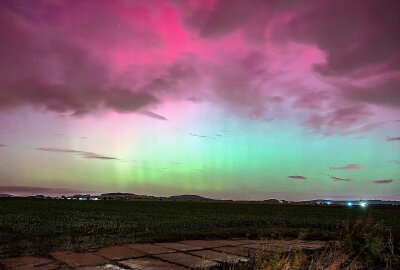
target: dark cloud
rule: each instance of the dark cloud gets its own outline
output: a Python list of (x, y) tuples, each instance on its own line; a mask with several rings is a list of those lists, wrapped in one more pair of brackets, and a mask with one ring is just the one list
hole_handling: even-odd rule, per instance
[(138, 89), (129, 89), (120, 86), (111, 79), (111, 73), (106, 62), (95, 57), (84, 47), (73, 44), (57, 35), (53, 37), (50, 32), (48, 35), (39, 29), (29, 25), (19, 17), (6, 9), (0, 7), (0, 33), (2, 37), (0, 48), (2, 52), (2, 59), (0, 66), (3, 75), (0, 81), (0, 109), (28, 105), (54, 112), (67, 113), (78, 116), (102, 109), (109, 109), (121, 112), (134, 112), (151, 104), (160, 102), (152, 93)]
[(187, 133), (191, 136), (203, 138), (209, 138), (209, 136), (196, 134), (197, 133)]
[(315, 131), (323, 134), (327, 136), (331, 135), (335, 133), (342, 133), (344, 134), (356, 131), (358, 130), (352, 130), (355, 126), (360, 125), (364, 125), (360, 127), (364, 131), (372, 129), (378, 127), (378, 125), (365, 124), (373, 114), (367, 105), (360, 104), (356, 104), (349, 106), (336, 108), (332, 111), (325, 113), (319, 113), (311, 114), (308, 119), (305, 123), (308, 127)]
[(186, 98), (186, 100), (191, 101), (195, 103), (203, 101), (201, 100), (203, 99), (193, 96)]
[(27, 186), (0, 186), (0, 193), (2, 193), (14, 195), (25, 195), (23, 196), (40, 194), (51, 195), (74, 194), (83, 192), (86, 193), (89, 191), (75, 190), (73, 189), (59, 188), (37, 187)]
[(76, 116), (87, 114), (96, 110), (107, 108), (123, 113), (136, 111), (148, 105), (159, 102), (157, 98), (151, 94), (143, 92), (133, 92), (126, 89), (114, 88), (106, 90), (102, 89), (83, 89), (78, 91), (74, 90), (71, 86), (65, 85), (50, 84), (47, 82), (34, 79), (29, 80), (20, 81), (8, 86), (5, 91), (0, 92), (0, 97), (2, 97), (3, 103), (0, 103), (0, 108), (4, 107), (24, 105), (31, 105), (51, 111), (63, 113), (70, 113)]
[(386, 106), (391, 107), (400, 107), (400, 81), (399, 77), (391, 78), (382, 77), (377, 79), (377, 81), (370, 82), (367, 86), (357, 86), (349, 84), (343, 84), (339, 86), (342, 90), (343, 96), (350, 100), (358, 102), (365, 102), (373, 104)]
[(342, 167), (334, 167), (334, 166), (329, 168), (329, 169), (334, 170), (361, 170), (364, 168), (361, 165), (357, 164), (350, 164), (346, 165)]
[(379, 184), (388, 184), (393, 182), (393, 180), (391, 179), (385, 179), (381, 180), (375, 180), (374, 183)]
[(298, 99), (292, 105), (296, 108), (301, 108), (313, 110), (317, 109), (321, 109), (323, 101), (324, 101), (329, 98), (328, 93), (327, 91), (316, 91), (318, 92), (313, 92), (307, 93)]
[(111, 160), (119, 160), (118, 158), (100, 155), (95, 153), (91, 152), (82, 151), (69, 149), (55, 148), (36, 148), (37, 150), (42, 151), (48, 152), (63, 153), (68, 153), (80, 155), (85, 158), (88, 159)]
[(149, 117), (160, 120), (168, 120), (167, 118), (163, 116), (147, 110), (143, 110), (141, 111), (140, 112), (140, 113)]
[(267, 22), (271, 20), (271, 16), (273, 12), (271, 2), (259, 0), (248, 1), (234, 0), (222, 0), (220, 1), (216, 1), (214, 6), (211, 8), (207, 8), (206, 5), (197, 9), (197, 10), (186, 17), (186, 24), (199, 32), (200, 35), (204, 38), (216, 39), (233, 32), (241, 28), (245, 34), (254, 39), (259, 39), (263, 37), (259, 35), (266, 28)]
[(211, 85), (216, 99), (221, 102), (232, 112), (246, 115), (250, 118), (255, 119), (261, 119), (266, 117), (268, 105), (267, 101), (268, 97), (265, 87), (265, 83), (272, 77), (277, 76), (274, 74), (270, 74), (269, 70), (260, 59), (267, 57), (258, 51), (254, 51), (242, 56), (238, 56), (232, 55), (231, 59), (226, 59), (222, 64), (210, 68), (212, 76)]
[(395, 137), (387, 136), (385, 139), (385, 141), (390, 142), (396, 141), (400, 141), (400, 137)]
[(0, 147), (6, 147), (6, 145), (2, 144), (0, 144)]
[(294, 15), (290, 23), (286, 26), (287, 38), (294, 39), (304, 42), (315, 44), (327, 53), (327, 63), (316, 66), (316, 70), (325, 75), (334, 76), (347, 76), (351, 74), (362, 74), (370, 72), (376, 73), (399, 69), (400, 60), (398, 50), (400, 46), (400, 37), (392, 31), (400, 27), (400, 4), (397, 0), (390, 1), (315, 1), (313, 5), (308, 5)]
[(343, 181), (347, 182), (352, 181), (352, 179), (344, 178), (342, 178), (334, 176), (328, 176), (335, 181)]
[(288, 176), (288, 178), (295, 179), (303, 180), (308, 179), (307, 177), (300, 175), (290, 175), (292, 176)]
[(367, 137), (363, 136), (356, 136), (358, 137), (354, 137), (354, 139), (365, 139)]

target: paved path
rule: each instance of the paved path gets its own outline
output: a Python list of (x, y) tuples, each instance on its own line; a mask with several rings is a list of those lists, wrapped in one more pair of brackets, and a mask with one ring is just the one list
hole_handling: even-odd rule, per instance
[(321, 241), (283, 240), (260, 240), (238, 239), (232, 239), (230, 240), (190, 240), (178, 242), (166, 243), (138, 244), (132, 244), (102, 248), (98, 250), (89, 252), (56, 252), (49, 254), (48, 258), (40, 257), (24, 257), (4, 259), (0, 259), (0, 265), (10, 270), (65, 270), (69, 269), (84, 270), (123, 270), (127, 269), (168, 270), (195, 269), (206, 269), (217, 265), (221, 263), (234, 263), (243, 260), (247, 260), (258, 250), (273, 251), (275, 250), (286, 251), (298, 249), (317, 249), (322, 247), (327, 243)]

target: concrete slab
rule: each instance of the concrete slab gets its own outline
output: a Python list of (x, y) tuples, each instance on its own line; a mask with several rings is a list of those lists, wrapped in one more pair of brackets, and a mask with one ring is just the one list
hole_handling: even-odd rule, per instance
[(94, 266), (82, 267), (74, 268), (74, 270), (126, 270), (126, 269), (114, 264), (107, 264), (105, 265), (98, 266)]
[(225, 246), (234, 246), (248, 244), (247, 242), (243, 242), (242, 240), (215, 240), (215, 242), (217, 242)]
[(0, 261), (0, 265), (4, 265), (7, 269), (16, 270), (52, 270), (57, 269), (61, 266), (60, 265), (59, 263), (53, 260), (45, 258), (35, 257), (30, 256), (26, 257), (12, 258), (5, 259), (1, 259)]
[(160, 254), (165, 253), (178, 252), (175, 250), (171, 249), (160, 246), (155, 245), (151, 244), (129, 244), (124, 246), (144, 253), (149, 254)]
[(188, 268), (184, 267), (174, 264), (156, 259), (152, 258), (139, 258), (137, 259), (131, 259), (119, 262), (120, 264), (125, 266), (136, 270), (183, 270)]
[(171, 249), (179, 251), (187, 252), (188, 251), (198, 250), (203, 249), (202, 247), (194, 246), (181, 243), (174, 242), (172, 243), (167, 242), (165, 243), (154, 243), (154, 245), (160, 246)]
[(146, 254), (130, 248), (122, 246), (112, 246), (114, 247), (110, 247), (102, 248), (95, 253), (107, 259), (112, 260), (120, 260), (133, 258), (142, 257), (146, 255)]
[(211, 248), (224, 246), (225, 245), (217, 241), (209, 240), (186, 240), (179, 243), (181, 243), (197, 247), (207, 248)]
[(196, 256), (191, 255), (184, 253), (168, 253), (164, 254), (154, 255), (156, 256), (163, 260), (176, 264), (188, 267), (188, 268), (201, 269), (206, 269), (215, 266), (219, 265), (218, 264), (217, 262), (203, 259)]
[(84, 253), (64, 252), (56, 252), (49, 254), (57, 260), (62, 262), (66, 264), (71, 267), (93, 266), (102, 265), (107, 264), (109, 261), (98, 255), (93, 253)]
[(228, 246), (224, 247), (221, 247), (213, 248), (213, 250), (240, 256), (245, 257), (250, 257), (254, 255), (255, 255), (256, 251), (255, 249), (247, 248), (246, 248), (242, 246)]
[(267, 251), (281, 251), (285, 252), (290, 250), (309, 249), (316, 249), (324, 247), (327, 243), (323, 241), (313, 241), (291, 240), (264, 240), (266, 241), (252, 244), (244, 245), (243, 247)]
[(239, 256), (221, 252), (216, 251), (212, 250), (200, 250), (198, 251), (194, 251), (189, 253), (207, 260), (211, 260), (226, 263), (236, 263), (242, 261), (248, 261), (248, 259), (244, 257)]
[(250, 245), (245, 245), (242, 247), (257, 250), (264, 251), (268, 252), (275, 251), (285, 252), (291, 250), (291, 246), (289, 245), (285, 245), (267, 244), (248, 244)]
[(302, 248), (309, 249), (317, 249), (325, 247), (328, 243), (324, 241), (306, 241), (299, 244)]

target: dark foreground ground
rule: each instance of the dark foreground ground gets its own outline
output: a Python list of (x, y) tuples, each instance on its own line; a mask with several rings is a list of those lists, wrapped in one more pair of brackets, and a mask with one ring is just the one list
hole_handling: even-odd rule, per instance
[(59, 250), (80, 250), (109, 245), (139, 242), (164, 241), (191, 239), (208, 239), (238, 237), (257, 238), (263, 237), (274, 238), (298, 238), (312, 240), (328, 240), (337, 238), (338, 229), (345, 219), (354, 220), (361, 216), (369, 216), (391, 228), (396, 242), (400, 237), (400, 208), (372, 206), (364, 209), (356, 207), (280, 205), (225, 203), (171, 202), (85, 201), (14, 199), (0, 199), (0, 258), (28, 255), (40, 255)]

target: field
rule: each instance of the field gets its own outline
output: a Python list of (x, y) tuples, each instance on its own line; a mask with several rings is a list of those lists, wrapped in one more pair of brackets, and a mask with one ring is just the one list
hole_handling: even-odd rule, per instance
[(246, 237), (301, 238), (323, 240), (336, 238), (338, 229), (343, 221), (347, 219), (354, 220), (358, 217), (367, 215), (377, 221), (381, 221), (387, 226), (391, 227), (394, 236), (397, 242), (400, 236), (400, 207), (370, 207), (363, 209), (357, 207), (282, 205), (226, 203), (175, 202), (125, 201), (79, 201), (24, 199), (14, 199), (0, 199), (0, 257), (18, 256), (32, 254), (44, 254), (54, 250), (79, 250), (112, 244), (132, 242), (179, 240), (185, 239), (238, 237)]

